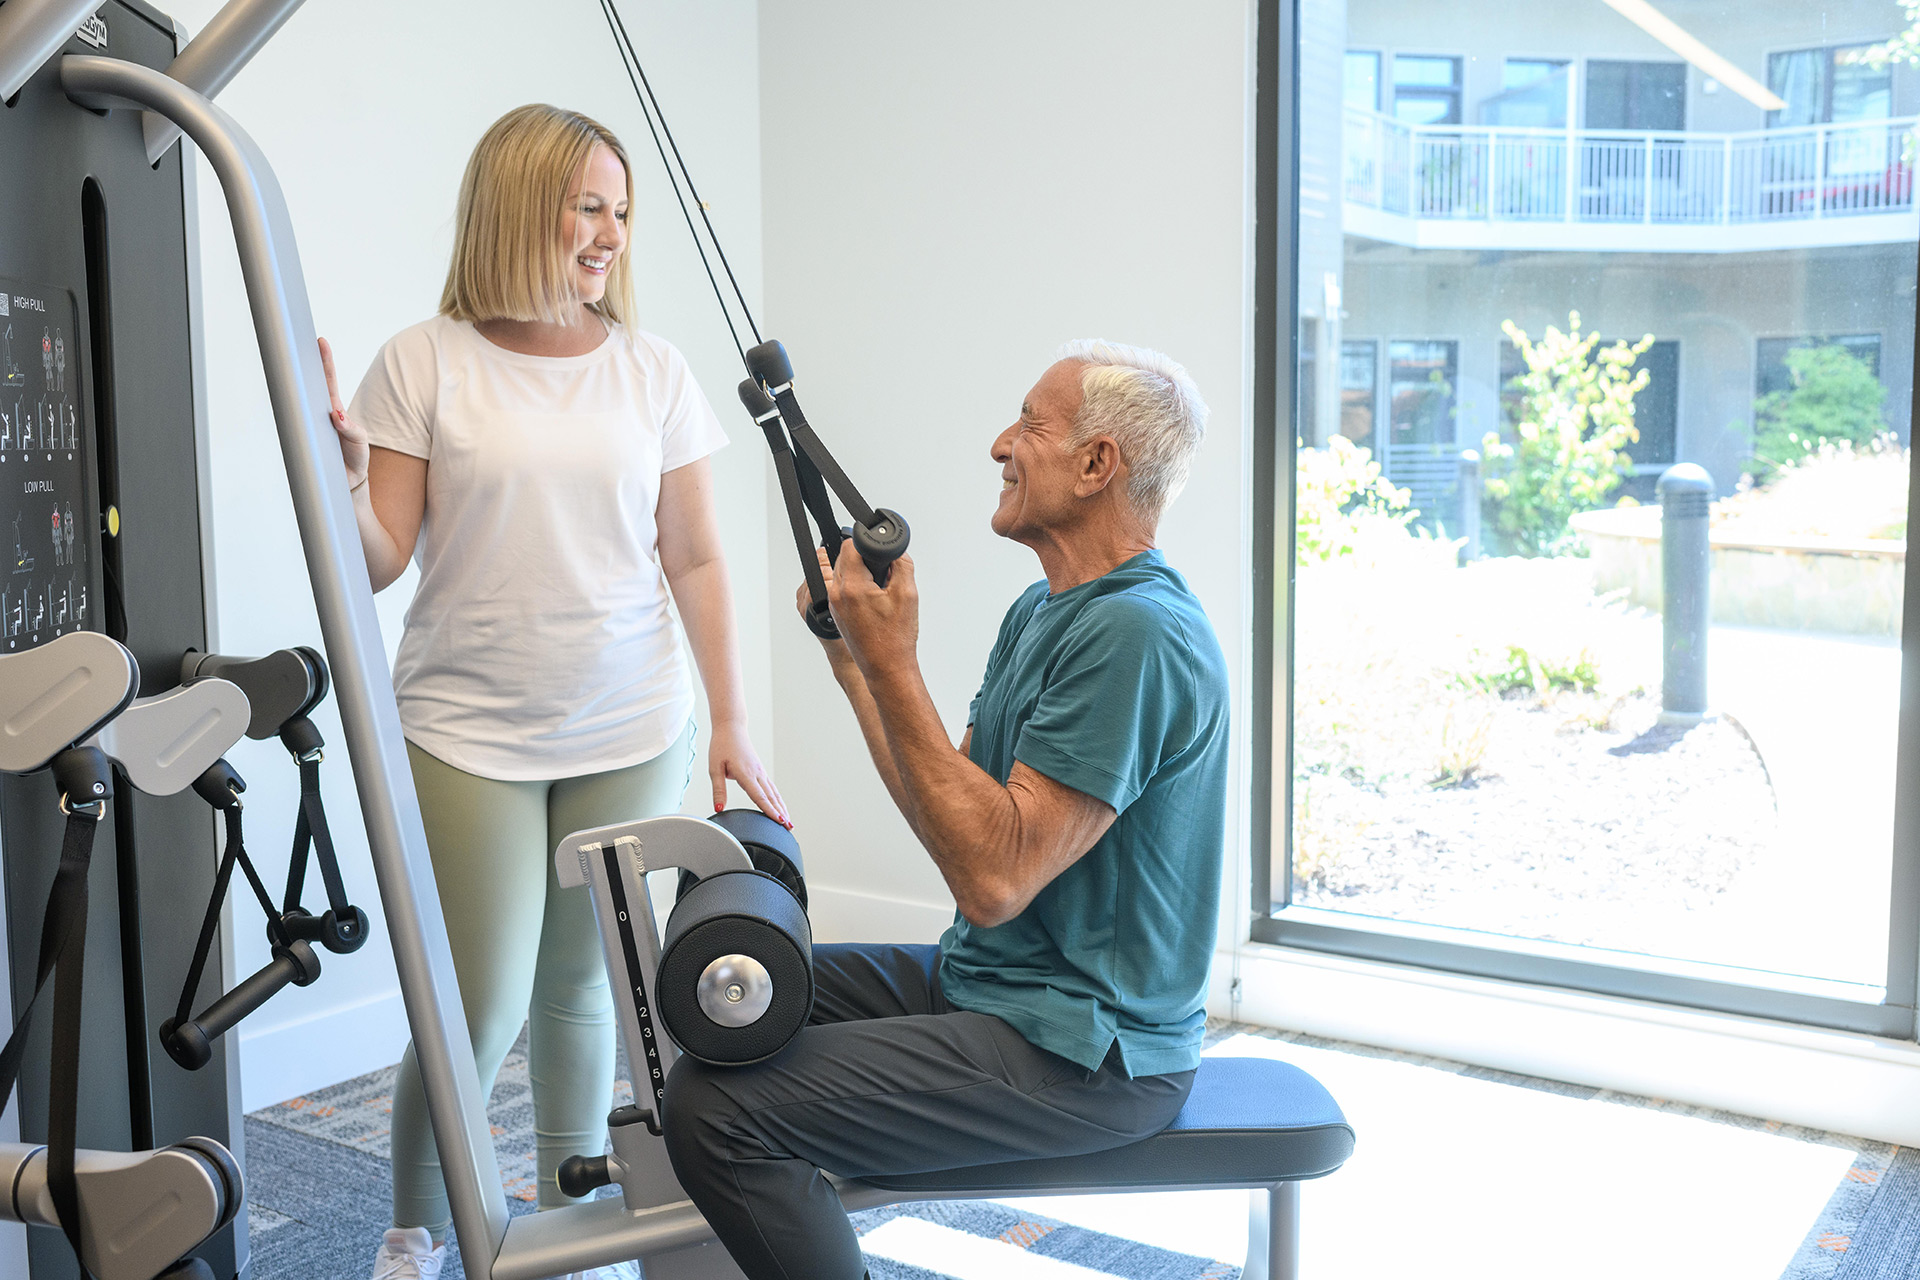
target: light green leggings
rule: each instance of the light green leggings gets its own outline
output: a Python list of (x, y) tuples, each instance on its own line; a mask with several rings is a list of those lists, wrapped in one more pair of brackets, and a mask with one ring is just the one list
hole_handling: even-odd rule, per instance
[[(538, 1205), (548, 1209), (572, 1202), (556, 1186), (556, 1166), (569, 1155), (602, 1152), (614, 1073), (614, 1015), (590, 897), (584, 889), (559, 889), (551, 856), (559, 841), (572, 831), (676, 812), (687, 784), (692, 760), (693, 725), (658, 757), (628, 768), (574, 778), (535, 782), (489, 780), (460, 771), (409, 743), (408, 750), (483, 1094), (488, 1091), (524, 1020), (529, 1024), (529, 1068), (537, 1145)], [(408, 1046), (394, 1090), (391, 1139), (394, 1225), (427, 1227), (437, 1241), (445, 1237), (451, 1215), (412, 1046)]]

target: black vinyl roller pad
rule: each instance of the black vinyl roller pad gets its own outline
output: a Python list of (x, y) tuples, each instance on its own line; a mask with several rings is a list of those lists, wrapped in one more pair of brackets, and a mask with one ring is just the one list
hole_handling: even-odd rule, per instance
[[(809, 902), (804, 879), (804, 865), (799, 844), (789, 830), (756, 809), (732, 809), (713, 815), (709, 820), (729, 833), (743, 846), (754, 869), (772, 876), (791, 891), (804, 911)], [(676, 901), (685, 897), (697, 880), (693, 873), (682, 870), (679, 880)]]
[[(769, 1058), (785, 1047), (809, 1019), (814, 998), (810, 927), (805, 913), (792, 893), (774, 878), (760, 871), (726, 871), (698, 881), (677, 903), (667, 922), (657, 982), (658, 1014), (668, 1033), (685, 1054), (715, 1066), (745, 1065)], [(765, 967), (773, 986), (772, 1003), (758, 1019), (743, 1027), (725, 1027), (710, 1020), (698, 1005), (697, 985), (708, 966), (721, 957), (736, 954), (750, 957)]]

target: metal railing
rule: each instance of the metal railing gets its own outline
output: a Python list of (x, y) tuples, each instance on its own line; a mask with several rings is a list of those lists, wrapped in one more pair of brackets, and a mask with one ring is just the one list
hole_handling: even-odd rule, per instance
[(1378, 113), (1348, 108), (1344, 128), (1343, 190), (1348, 202), (1415, 218), (1702, 225), (1806, 219), (1913, 209), (1916, 117), (1724, 134), (1406, 124)]

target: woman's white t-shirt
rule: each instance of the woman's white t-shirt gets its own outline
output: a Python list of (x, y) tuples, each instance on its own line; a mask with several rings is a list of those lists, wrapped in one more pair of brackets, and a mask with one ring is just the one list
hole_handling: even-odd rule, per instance
[(463, 771), (498, 780), (546, 780), (626, 767), (656, 756), (680, 736), (693, 710), (693, 688), (657, 551), (656, 509), (663, 474), (697, 461), (727, 442), (718, 420), (677, 349), (656, 336), (615, 326), (596, 350), (577, 357), (539, 357), (510, 352), (484, 339), (470, 323), (441, 316), (402, 331), (384, 346), (356, 393), (349, 411), (375, 445), (428, 460), (426, 507), (416, 551), (421, 574), (395, 664), (395, 689), (405, 735), (422, 749)]

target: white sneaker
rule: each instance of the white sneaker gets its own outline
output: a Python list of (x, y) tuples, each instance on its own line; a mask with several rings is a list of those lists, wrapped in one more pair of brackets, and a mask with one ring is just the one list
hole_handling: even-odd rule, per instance
[(427, 1228), (388, 1228), (375, 1259), (372, 1280), (438, 1280), (444, 1263), (445, 1246), (434, 1247)]

